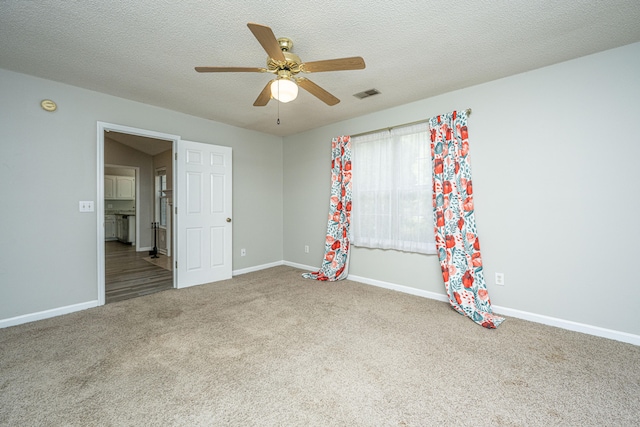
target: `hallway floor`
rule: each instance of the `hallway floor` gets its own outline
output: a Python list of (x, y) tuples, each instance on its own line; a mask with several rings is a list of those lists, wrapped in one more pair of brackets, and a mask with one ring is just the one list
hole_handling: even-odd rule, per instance
[[(109, 303), (137, 297), (173, 288), (173, 273), (144, 259), (149, 257), (148, 251), (136, 252), (134, 246), (115, 241), (107, 241), (105, 245), (105, 302)], [(171, 258), (164, 264), (171, 265)], [(158, 254), (160, 260), (166, 256)]]

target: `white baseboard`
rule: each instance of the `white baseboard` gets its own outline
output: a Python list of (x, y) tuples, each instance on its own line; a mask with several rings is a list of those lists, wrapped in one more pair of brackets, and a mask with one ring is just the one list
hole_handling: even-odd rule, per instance
[(317, 267), (315, 267), (297, 263), (295, 263), (287, 261), (283, 261), (282, 264), (287, 266), (301, 269), (309, 271), (317, 271), (320, 269)]
[(8, 327), (45, 319), (87, 309), (97, 307), (98, 305), (98, 300), (71, 305), (24, 315), (14, 317), (6, 319), (0, 319), (0, 328), (4, 328)]
[(275, 262), (269, 263), (261, 265), (250, 267), (244, 269), (234, 270), (232, 272), (232, 276), (235, 276), (253, 272), (263, 270), (265, 269), (283, 265), (285, 263), (282, 261), (277, 261)]
[(445, 295), (401, 285), (391, 283), (362, 277), (361, 276), (349, 275), (347, 280), (351, 280), (366, 284), (397, 291), (409, 294), (437, 300), (445, 302), (449, 302), (447, 296)]
[[(619, 341), (640, 346), (640, 336), (624, 332), (617, 331), (571, 321), (523, 311), (500, 306), (493, 305), (492, 307), (495, 313), (505, 316), (508, 316), (564, 329)], [(347, 279), (371, 285), (445, 302), (449, 301), (446, 295), (395, 284), (357, 276), (349, 275)]]
[[(5, 319), (0, 319), (0, 329), (8, 327), (45, 319), (87, 309), (97, 307), (99, 302), (96, 300), (83, 303), (71, 305), (34, 313), (27, 314)], [(233, 271), (232, 274), (234, 276), (261, 270), (277, 266), (284, 265), (284, 260), (275, 262)], [(142, 249), (147, 251), (147, 248)]]
[(500, 306), (493, 305), (492, 307), (495, 313), (505, 316), (509, 316), (551, 326), (558, 327), (564, 329), (619, 341), (635, 345), (640, 346), (640, 336), (628, 333), (599, 327), (562, 319), (547, 316), (523, 311)]
[[(628, 333), (585, 324), (505, 307), (492, 305), (495, 313), (573, 331), (623, 342), (640, 346), (640, 336)], [(0, 319), (0, 328), (8, 327), (79, 311), (99, 306), (97, 300), (19, 316), (6, 319)], [(349, 275), (348, 280), (356, 281), (362, 283), (444, 302), (449, 302), (446, 295), (373, 279), (353, 275)], [(283, 265), (310, 271), (318, 271), (317, 267), (291, 262), (283, 260), (233, 271), (231, 275), (235, 276)]]
[[(448, 298), (445, 295), (396, 284), (349, 274), (347, 279), (374, 286), (393, 290), (422, 297), (448, 302)], [(310, 271), (318, 271), (320, 268), (286, 261), (282, 264), (292, 267)]]

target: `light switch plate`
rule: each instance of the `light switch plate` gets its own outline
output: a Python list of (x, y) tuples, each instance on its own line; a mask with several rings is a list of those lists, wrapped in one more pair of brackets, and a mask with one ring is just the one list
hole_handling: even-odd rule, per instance
[(92, 201), (80, 201), (79, 204), (79, 211), (82, 212), (94, 212), (94, 202)]

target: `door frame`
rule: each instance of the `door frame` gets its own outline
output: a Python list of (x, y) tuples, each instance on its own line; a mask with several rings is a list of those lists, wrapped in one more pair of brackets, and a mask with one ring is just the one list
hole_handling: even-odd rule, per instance
[[(104, 227), (105, 223), (104, 212), (104, 136), (105, 131), (112, 131), (146, 137), (165, 140), (172, 142), (172, 153), (173, 171), (176, 167), (175, 153), (178, 151), (178, 142), (181, 136), (154, 131), (98, 121), (97, 124), (97, 199), (95, 205), (97, 221), (96, 225), (97, 233), (97, 277), (98, 307), (105, 304), (105, 239)], [(173, 174), (172, 186), (173, 190), (173, 198), (176, 199), (176, 174)], [(173, 286), (176, 287), (177, 269), (173, 269)], [(173, 254), (177, 254), (175, 245), (176, 239), (172, 239), (171, 245)], [(138, 247), (139, 239), (139, 227), (136, 227), (136, 247)], [(172, 235), (176, 236), (175, 221), (171, 225), (172, 231)], [(136, 179), (136, 185), (137, 187), (139, 179)], [(140, 189), (136, 188), (136, 192)]]

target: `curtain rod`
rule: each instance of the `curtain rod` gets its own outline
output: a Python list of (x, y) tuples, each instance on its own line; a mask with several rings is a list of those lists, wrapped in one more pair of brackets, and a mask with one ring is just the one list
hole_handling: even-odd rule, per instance
[[(425, 119), (421, 120), (412, 122), (379, 129), (365, 132), (353, 135), (350, 136), (352, 137), (358, 137), (379, 132), (384, 131), (389, 131), (395, 128), (414, 125), (428, 122), (431, 119)], [(468, 117), (471, 113), (473, 109), (469, 108), (465, 110)]]

